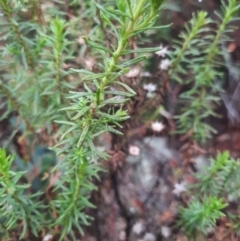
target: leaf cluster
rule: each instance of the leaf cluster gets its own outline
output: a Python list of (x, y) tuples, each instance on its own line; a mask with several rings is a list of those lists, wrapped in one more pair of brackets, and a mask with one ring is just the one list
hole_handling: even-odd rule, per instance
[(15, 230), (20, 228), (20, 240), (30, 231), (36, 236), (38, 236), (38, 232), (41, 231), (43, 225), (46, 224), (45, 219), (42, 211), (46, 208), (38, 200), (39, 194), (26, 195), (26, 192), (30, 186), (29, 184), (24, 184), (20, 183), (20, 179), (24, 176), (25, 173), (20, 171), (16, 172), (11, 170), (12, 164), (14, 160), (14, 156), (11, 155), (7, 156), (5, 149), (0, 149), (0, 210), (1, 214), (0, 219), (0, 234), (1, 232), (6, 239), (11, 230)]
[[(63, 68), (63, 64), (71, 59), (72, 52), (70, 51), (68, 38), (69, 34), (67, 24), (61, 18), (57, 17), (49, 22), (47, 26), (43, 25), (35, 15), (31, 16), (31, 11), (37, 11), (41, 13), (41, 6), (35, 6), (34, 0), (28, 3), (19, 1), (4, 0), (0, 2), (1, 11), (3, 12), (1, 19), (3, 26), (1, 38), (4, 42), (1, 48), (1, 65), (2, 73), (0, 83), (0, 97), (2, 101), (1, 107), (4, 111), (1, 120), (9, 116), (14, 110), (21, 117), (21, 121), (25, 124), (25, 130), (31, 134), (38, 128), (42, 128), (47, 122), (49, 126), (59, 115), (56, 110), (60, 108), (64, 101), (64, 97), (66, 90), (74, 87), (73, 83), (68, 83), (65, 79), (68, 75), (68, 71)], [(22, 13), (27, 12), (26, 16)]]
[(192, 139), (202, 142), (211, 137), (211, 133), (215, 132), (214, 128), (206, 123), (207, 118), (212, 116), (219, 117), (217, 113), (214, 110), (216, 104), (219, 101), (218, 94), (221, 90), (216, 83), (217, 80), (222, 78), (223, 74), (221, 69), (224, 65), (222, 59), (223, 55), (221, 45), (225, 45), (230, 40), (227, 34), (233, 30), (233, 27), (229, 24), (238, 19), (235, 15), (240, 6), (238, 2), (234, 0), (228, 0), (226, 4), (223, 0), (222, 3), (222, 13), (216, 13), (218, 20), (214, 20), (208, 17), (206, 12), (201, 11), (194, 15), (190, 22), (186, 25), (185, 30), (180, 36), (180, 38), (173, 47), (173, 50), (170, 55), (171, 59), (171, 68), (169, 71), (170, 78), (177, 81), (188, 89), (180, 95), (182, 107), (180, 115), (176, 116), (178, 124), (178, 133), (185, 133), (191, 130), (192, 132)]
[[(140, 49), (135, 51), (129, 49), (128, 41), (135, 35), (144, 31), (147, 27), (152, 28), (156, 16), (156, 12), (151, 12), (152, 5), (144, 0), (138, 2), (121, 0), (117, 4), (116, 9), (108, 6), (96, 4), (103, 23), (103, 28), (108, 27), (113, 31), (116, 39), (116, 46), (107, 47), (88, 38), (84, 38), (86, 44), (97, 52), (102, 57), (102, 63), (98, 64), (101, 71), (97, 73), (82, 69), (70, 69), (75, 73), (80, 74), (84, 83), (84, 91), (71, 91), (69, 96), (66, 98), (70, 100), (70, 105), (61, 109), (60, 112), (65, 112), (68, 117), (68, 121), (58, 120), (56, 122), (65, 126), (65, 131), (56, 147), (58, 154), (65, 154), (64, 160), (59, 163), (58, 167), (61, 172), (60, 182), (56, 186), (57, 190), (61, 190), (64, 186), (68, 187), (66, 194), (59, 195), (59, 199), (53, 201), (53, 206), (56, 202), (58, 206), (56, 210), (58, 214), (56, 224), (63, 226), (61, 237), (62, 238), (69, 233), (73, 236), (72, 228), (75, 227), (82, 233), (81, 224), (88, 224), (89, 218), (82, 210), (87, 207), (92, 207), (88, 200), (88, 196), (94, 188), (90, 181), (94, 175), (96, 177), (99, 170), (94, 164), (100, 159), (107, 159), (107, 154), (103, 151), (99, 151), (94, 144), (95, 138), (106, 132), (111, 132), (117, 134), (121, 134), (120, 130), (121, 126), (120, 122), (127, 120), (129, 117), (126, 110), (123, 109), (123, 104), (136, 94), (130, 87), (117, 79), (128, 71), (130, 66), (137, 63), (146, 57), (141, 54), (156, 51), (156, 48)], [(127, 60), (126, 56), (132, 53), (136, 53), (137, 57)], [(76, 213), (76, 209), (81, 211)]]
[(214, 229), (216, 222), (219, 218), (224, 217), (225, 215), (221, 210), (225, 208), (227, 205), (223, 200), (213, 196), (208, 196), (200, 200), (195, 198), (189, 203), (187, 208), (180, 208), (180, 219), (178, 223), (178, 224), (187, 235), (192, 238), (196, 237), (200, 233), (207, 235), (207, 233)]
[[(190, 186), (190, 191), (194, 194), (194, 198), (190, 202), (186, 208), (180, 208), (180, 213), (179, 226), (192, 237), (196, 237), (197, 234), (202, 233), (206, 235), (209, 231), (214, 230), (217, 221), (220, 217), (227, 216), (232, 223), (233, 231), (239, 226), (239, 221), (236, 214), (231, 214), (226, 207), (231, 205), (232, 202), (238, 202), (240, 197), (239, 186), (240, 188), (240, 182), (237, 180), (240, 173), (240, 165), (239, 160), (235, 160), (229, 157), (229, 153), (226, 151), (222, 153), (218, 153), (216, 158), (211, 160), (210, 166), (205, 169), (203, 173), (197, 173), (196, 176), (198, 183)], [(224, 208), (224, 212), (220, 211)]]

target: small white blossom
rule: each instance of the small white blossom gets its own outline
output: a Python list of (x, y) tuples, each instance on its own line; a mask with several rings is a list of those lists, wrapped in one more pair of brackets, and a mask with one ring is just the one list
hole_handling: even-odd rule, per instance
[(87, 57), (89, 58), (84, 59), (85, 64), (87, 69), (90, 70), (92, 70), (95, 64), (95, 60), (91, 57)]
[(163, 122), (153, 122), (151, 125), (153, 131), (160, 132), (164, 129), (165, 126), (161, 123)]
[(156, 237), (151, 233), (146, 233), (144, 237), (144, 241), (155, 241), (156, 239)]
[(138, 235), (142, 233), (145, 229), (144, 225), (140, 222), (138, 222), (134, 224), (133, 228), (133, 232)]
[(198, 2), (202, 2), (202, 0), (198, 0)]
[(121, 231), (119, 234), (119, 239), (120, 241), (124, 241), (126, 239), (126, 235), (125, 231)]
[(139, 147), (135, 146), (131, 146), (130, 145), (129, 150), (130, 155), (137, 156), (139, 155), (140, 151)]
[(169, 59), (165, 59), (161, 61), (159, 68), (163, 70), (167, 70), (169, 68), (170, 64), (170, 60)]
[(85, 44), (85, 40), (81, 37), (83, 36), (79, 36), (77, 40), (77, 42), (81, 45)]
[(182, 182), (180, 183), (175, 183), (174, 186), (174, 190), (172, 191), (175, 195), (180, 196), (181, 193), (185, 191), (186, 191), (186, 182)]
[(206, 228), (207, 233), (210, 234), (214, 232), (214, 227), (212, 227), (210, 226)]
[(155, 53), (159, 56), (165, 57), (165, 56), (168, 52), (167, 48), (168, 49), (167, 47), (163, 47), (163, 45), (160, 45), (159, 49), (160, 47), (160, 50)]
[(167, 238), (171, 235), (171, 231), (168, 227), (164, 226), (162, 226), (161, 229), (161, 233), (163, 237)]
[(156, 87), (157, 88), (155, 84), (149, 83), (150, 84), (145, 84), (143, 85), (143, 89), (149, 91), (147, 92), (152, 92), (156, 91)]
[(126, 77), (131, 78), (137, 77), (139, 75), (140, 71), (141, 70), (137, 67), (132, 67), (128, 73), (126, 73)]
[(151, 73), (149, 72), (141, 72), (140, 75), (142, 77), (151, 77)]
[(52, 240), (53, 236), (52, 234), (48, 234), (46, 235), (45, 235), (42, 241), (48, 241)]
[(135, 208), (134, 207), (130, 207), (129, 210), (130, 213), (135, 214), (136, 212)]
[(29, 10), (27, 8), (23, 8), (19, 11), (26, 12)]
[(231, 194), (230, 193), (227, 197), (229, 202), (232, 202), (236, 200), (236, 198), (233, 198), (235, 197)]

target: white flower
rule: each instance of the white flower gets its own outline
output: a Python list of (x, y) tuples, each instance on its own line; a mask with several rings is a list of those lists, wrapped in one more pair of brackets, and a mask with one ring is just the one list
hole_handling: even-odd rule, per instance
[(198, 2), (202, 2), (202, 0), (198, 0)]
[(165, 226), (162, 226), (161, 229), (161, 233), (163, 237), (168, 238), (171, 234), (171, 232), (169, 228)]
[(206, 228), (207, 233), (210, 234), (214, 232), (214, 227), (212, 227), (210, 226)]
[(167, 70), (169, 68), (170, 64), (170, 60), (169, 59), (165, 59), (161, 61), (159, 68), (163, 70)]
[(149, 91), (147, 92), (152, 92), (156, 91), (156, 87), (157, 88), (155, 84), (149, 83), (150, 84), (145, 84), (143, 85), (143, 89)]
[(159, 49), (160, 47), (160, 50), (156, 52), (155, 53), (159, 56), (165, 57), (165, 56), (168, 52), (167, 48), (168, 49), (167, 47), (163, 47), (163, 45), (160, 45)]
[(46, 235), (45, 235), (42, 241), (48, 241), (52, 240), (53, 236), (52, 234), (48, 234)]
[(141, 70), (137, 67), (132, 67), (128, 73), (126, 73), (126, 77), (131, 78), (137, 77), (139, 75), (140, 71)]
[(146, 233), (144, 237), (144, 241), (155, 241), (156, 239), (156, 237), (151, 233)]
[(85, 64), (87, 69), (90, 70), (92, 70), (95, 64), (95, 60), (91, 57), (87, 57), (89, 58), (84, 59)]
[(120, 241), (124, 241), (126, 239), (126, 235), (125, 231), (121, 231), (119, 234), (119, 239)]
[(232, 202), (236, 200), (236, 198), (233, 198), (235, 197), (231, 194), (230, 193), (227, 197), (229, 202)]
[(160, 132), (164, 129), (165, 126), (161, 123), (163, 122), (153, 122), (151, 125), (153, 131)]
[(130, 145), (129, 150), (130, 155), (137, 156), (139, 155), (140, 151), (139, 147), (135, 146), (131, 146)]
[(186, 191), (186, 182), (182, 182), (180, 183), (175, 183), (174, 186), (174, 190), (172, 191), (175, 195), (180, 196), (181, 193), (185, 191)]
[(147, 72), (141, 72), (140, 75), (142, 77), (151, 77), (151, 73)]
[(77, 40), (77, 42), (81, 45), (85, 44), (85, 41), (80, 35)]
[(133, 232), (138, 235), (142, 233), (143, 232), (145, 228), (143, 224), (140, 222), (138, 222), (134, 224), (133, 228)]

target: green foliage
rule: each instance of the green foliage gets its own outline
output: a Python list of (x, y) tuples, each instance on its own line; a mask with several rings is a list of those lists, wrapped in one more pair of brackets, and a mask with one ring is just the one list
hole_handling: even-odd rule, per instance
[(197, 190), (198, 188), (199, 195), (205, 195), (203, 196), (213, 195), (217, 197), (225, 197), (223, 196), (230, 197), (231, 201), (237, 200), (240, 196), (239, 188), (240, 184), (238, 181), (238, 177), (240, 172), (240, 165), (239, 161), (237, 161), (229, 157), (229, 153), (226, 151), (222, 153), (218, 153), (216, 159), (211, 159), (211, 165), (207, 168), (203, 174), (198, 174), (195, 176), (199, 179), (200, 183), (196, 185)]
[[(0, 97), (3, 101), (4, 118), (15, 110), (17, 118), (16, 128), (24, 133), (34, 143), (37, 138), (37, 133), (45, 129), (51, 133), (53, 122), (57, 123), (57, 131), (52, 137), (59, 160), (51, 175), (57, 177), (53, 189), (53, 200), (46, 199), (47, 205), (44, 211), (37, 201), (33, 202), (33, 198), (38, 199), (36, 194), (27, 195), (26, 190), (31, 185), (18, 185), (17, 181), (21, 182), (26, 177), (25, 172), (17, 172), (17, 179), (11, 183), (14, 193), (10, 202), (11, 208), (1, 207), (6, 209), (1, 216), (8, 230), (14, 232), (18, 227), (20, 221), (18, 215), (22, 215), (23, 229), (20, 238), (26, 237), (28, 230), (37, 237), (46, 224), (44, 221), (47, 217), (49, 229), (55, 226), (60, 227), (58, 235), (60, 241), (70, 235), (73, 241), (79, 234), (83, 234), (83, 225), (89, 225), (92, 219), (85, 212), (85, 208), (95, 208), (89, 201), (91, 192), (97, 188), (93, 184), (93, 179), (97, 178), (101, 169), (97, 160), (108, 158), (107, 152), (100, 151), (94, 143), (97, 137), (106, 132), (120, 134), (121, 122), (127, 120), (129, 116), (123, 105), (137, 93), (118, 78), (128, 72), (130, 67), (147, 58), (144, 54), (156, 51), (160, 48), (150, 48), (133, 50), (129, 46), (129, 40), (139, 33), (152, 28), (162, 28), (153, 26), (163, 1), (154, 1), (150, 2), (146, 0), (134, 1), (124, 0), (118, 1), (116, 6), (102, 3), (101, 5), (89, 0), (80, 4), (85, 13), (81, 16), (76, 16), (67, 22), (63, 20), (64, 14), (61, 10), (64, 6), (59, 4), (59, 8), (54, 9), (55, 14), (51, 13), (46, 14), (34, 0), (26, 2), (9, 0), (0, 0), (0, 4), (3, 15), (4, 26), (1, 38), (7, 42), (3, 44), (1, 55), (2, 78), (0, 82)], [(94, 54), (99, 64), (94, 71), (80, 69), (75, 57), (79, 47), (71, 40), (78, 37), (78, 31), (82, 31), (77, 24), (86, 20), (86, 28), (92, 28), (91, 33), (86, 37), (82, 36), (86, 44), (79, 53), (84, 56), (87, 47), (92, 50), (88, 52)], [(108, 31), (113, 31), (115, 35), (109, 47), (103, 45), (105, 34), (107, 39)], [(96, 14), (101, 18), (96, 20), (98, 28), (90, 25)], [(9, 219), (4, 215), (13, 211), (19, 213)], [(9, 167), (5, 172), (11, 178), (12, 172)], [(71, 1), (71, 6), (77, 6), (78, 1)], [(45, 200), (48, 191), (42, 195)], [(8, 189), (1, 189), (6, 194)], [(51, 211), (57, 216), (50, 215)], [(27, 197), (18, 198), (19, 195)], [(6, 198), (3, 193), (1, 198)]]
[[(61, 81), (69, 74), (63, 68), (63, 63), (69, 59), (72, 54), (72, 51), (66, 51), (69, 44), (66, 37), (69, 33), (65, 30), (67, 26), (64, 21), (58, 18), (51, 20), (47, 28), (34, 19), (25, 19), (22, 15), (23, 12), (32, 10), (33, 8), (40, 13), (40, 7), (36, 7), (33, 1), (26, 3), (18, 1), (0, 1), (4, 17), (2, 18), (5, 23), (6, 28), (4, 28), (2, 39), (7, 42), (1, 52), (1, 67), (4, 72), (1, 76), (0, 85), (0, 97), (2, 97), (3, 102), (2, 106), (6, 113), (0, 117), (4, 120), (13, 110), (17, 111), (25, 125), (25, 129), (30, 133), (34, 133), (37, 128), (42, 128), (47, 122), (49, 126), (54, 119), (58, 117), (57, 111), (61, 106), (61, 100), (66, 90), (71, 84), (63, 83), (66, 81)], [(7, 99), (3, 98), (7, 95)], [(63, 115), (61, 118), (65, 118)]]
[[(13, 162), (14, 156), (7, 157), (5, 151), (0, 150), (0, 226), (3, 237), (20, 229), (19, 239), (25, 238), (29, 232), (38, 237), (43, 228), (51, 232), (54, 227), (59, 227), (59, 232), (55, 235), (61, 240), (70, 237), (74, 241), (83, 231), (83, 225), (90, 225), (92, 218), (85, 213), (85, 208), (95, 208), (89, 200), (91, 193), (95, 188), (94, 181), (102, 170), (98, 161), (105, 160), (110, 156), (96, 145), (96, 139), (102, 134), (108, 132), (120, 135), (123, 122), (130, 118), (125, 105), (136, 93), (121, 77), (129, 71), (130, 67), (147, 59), (149, 53), (158, 52), (160, 47), (132, 48), (131, 40), (145, 31), (157, 31), (168, 26), (154, 26), (159, 11), (164, 5), (164, 0), (135, 0), (103, 1), (100, 5), (94, 1), (69, 1), (66, 6), (59, 3), (49, 10), (44, 11), (37, 1), (0, 0), (1, 14), (1, 55), (0, 66), (1, 70), (0, 89), (1, 108), (4, 113), (0, 119), (6, 119), (14, 113), (15, 133), (21, 131), (31, 144), (29, 149), (30, 163), (36, 142), (43, 144), (39, 133), (46, 132), (58, 156), (58, 161), (51, 173), (55, 182), (49, 184), (48, 189), (41, 193), (41, 199), (47, 203), (44, 207), (39, 201), (39, 194), (31, 190), (32, 183), (25, 184), (27, 179), (26, 172), (19, 172)], [(224, 1), (222, 14), (217, 14), (222, 21), (211, 20), (203, 10), (193, 15), (192, 19), (186, 26), (186, 31), (181, 34), (170, 55), (171, 63), (168, 74), (170, 79), (191, 87), (180, 96), (187, 101), (178, 117), (179, 132), (185, 133), (192, 129), (192, 138), (198, 141), (204, 141), (214, 129), (203, 122), (207, 117), (216, 115), (213, 104), (219, 100), (216, 94), (218, 90), (214, 82), (216, 78), (220, 78), (222, 74), (219, 70), (222, 53), (219, 46), (227, 41), (226, 34), (232, 29), (227, 24), (236, 19), (234, 15), (240, 6), (236, 0), (229, 0), (227, 5)], [(225, 155), (220, 155), (207, 171), (207, 175), (199, 176), (202, 186), (196, 186), (205, 198), (193, 200), (187, 208), (181, 208), (182, 219), (181, 224), (186, 231), (192, 233), (213, 227), (217, 219), (223, 215), (221, 211), (225, 206), (220, 196), (226, 189), (236, 200), (239, 196), (234, 180), (238, 172), (238, 165)], [(83, 63), (78, 59), (84, 59), (86, 55), (94, 57), (98, 64), (93, 68), (83, 69)], [(66, 21), (65, 7), (72, 10), (70, 20)], [(75, 42), (80, 36), (82, 41), (79, 45)], [(47, 196), (51, 188), (51, 199)], [(30, 166), (35, 164), (34, 159)]]
[(197, 177), (201, 183), (196, 186), (199, 190), (201, 195), (211, 195), (220, 196), (218, 195), (226, 196), (231, 195), (233, 200), (237, 200), (240, 196), (239, 189), (240, 183), (237, 183), (238, 176), (240, 172), (240, 163), (232, 158), (229, 158), (229, 154), (228, 152), (218, 153), (216, 160), (211, 159), (211, 165), (207, 168), (203, 174), (198, 174)]
[(0, 234), (7, 238), (8, 234), (12, 230), (19, 229), (18, 223), (20, 225), (20, 239), (22, 239), (30, 230), (36, 237), (46, 223), (44, 222), (45, 218), (42, 213), (45, 207), (38, 201), (39, 194), (30, 195), (26, 195), (26, 191), (30, 186), (29, 184), (25, 184), (20, 182), (25, 173), (23, 172), (16, 172), (11, 170), (12, 164), (15, 156), (7, 156), (4, 149), (0, 149), (0, 214), (1, 212), (0, 221)]
[[(216, 95), (221, 90), (216, 83), (216, 80), (221, 79), (223, 74), (220, 68), (223, 66), (222, 61), (223, 54), (222, 52), (221, 45), (225, 45), (229, 40), (228, 35), (232, 30), (231, 22), (237, 20), (235, 16), (236, 11), (240, 9), (240, 5), (238, 1), (234, 0), (229, 0), (227, 4), (222, 1), (222, 13), (215, 13), (219, 17), (218, 21), (212, 19), (208, 17), (206, 12), (201, 11), (194, 15), (190, 23), (186, 25), (186, 31), (181, 34), (179, 39), (173, 47), (174, 51), (170, 55), (172, 60), (169, 72), (170, 77), (183, 85), (187, 85), (190, 86), (189, 90), (182, 93), (180, 97), (182, 99), (181, 103), (186, 103), (180, 114), (176, 117), (178, 120), (178, 133), (185, 133), (191, 130), (192, 132), (192, 139), (202, 142), (211, 137), (211, 133), (215, 131), (213, 127), (206, 123), (206, 119), (211, 116), (218, 116), (214, 109), (216, 103), (218, 103), (219, 99)], [(217, 29), (211, 27), (215, 25)], [(186, 77), (188, 80), (183, 81)]]
[[(231, 205), (232, 202), (238, 202), (240, 197), (239, 186), (240, 188), (240, 182), (237, 180), (240, 173), (240, 165), (239, 160), (235, 160), (229, 157), (229, 153), (226, 151), (222, 153), (218, 153), (216, 159), (211, 159), (211, 165), (205, 169), (203, 173), (195, 175), (198, 181), (197, 184), (190, 186), (190, 192), (194, 197), (186, 208), (180, 208), (180, 217), (178, 225), (191, 237), (196, 237), (200, 233), (206, 234), (215, 228), (216, 222), (220, 217), (227, 216), (232, 223), (231, 227), (236, 231), (239, 224), (238, 216), (228, 211), (226, 207)], [(224, 208), (224, 213), (220, 211)]]
[[(65, 21), (57, 17), (49, 22), (49, 26), (39, 33), (42, 39), (41, 39), (44, 44), (43, 46), (45, 47), (41, 54), (41, 58), (40, 67), (42, 67), (41, 72), (40, 84), (42, 89), (41, 95), (47, 98), (47, 103), (51, 103), (53, 105), (52, 108), (55, 109), (59, 108), (64, 101), (64, 96), (67, 90), (74, 87), (64, 81), (64, 77), (68, 76), (68, 71), (63, 68), (64, 63), (71, 59), (72, 52), (68, 50), (70, 43), (67, 39), (68, 35), (69, 35), (68, 26)], [(51, 117), (54, 116), (52, 112)]]
[[(93, 42), (89, 38), (84, 38), (87, 45), (96, 49), (103, 59), (103, 63), (100, 67), (102, 72), (96, 73), (80, 69), (72, 69), (72, 71), (83, 75), (84, 85), (85, 91), (79, 92), (74, 92), (67, 98), (71, 100), (71, 105), (60, 110), (68, 113), (69, 121), (56, 121), (69, 127), (63, 135), (59, 144), (60, 148), (57, 154), (64, 153), (66, 158), (58, 168), (65, 170), (63, 182), (70, 187), (67, 195), (60, 195), (60, 200), (53, 201), (53, 206), (55, 202), (59, 205), (57, 209), (58, 217), (55, 224), (64, 226), (61, 238), (71, 231), (72, 227), (76, 227), (82, 233), (80, 223), (87, 225), (89, 217), (80, 212), (76, 213), (76, 210), (81, 210), (91, 204), (86, 200), (90, 192), (95, 187), (89, 184), (82, 187), (81, 183), (84, 179), (84, 183), (92, 177), (97, 175), (97, 170), (94, 170), (94, 165), (90, 161), (92, 160), (96, 162), (99, 158), (106, 159), (106, 153), (99, 151), (94, 144), (94, 139), (98, 136), (105, 132), (110, 132), (120, 134), (119, 128), (121, 128), (120, 122), (129, 118), (127, 111), (123, 110), (122, 105), (131, 97), (136, 94), (131, 88), (122, 82), (118, 81), (117, 78), (127, 72), (130, 66), (144, 59), (145, 58), (141, 56), (134, 59), (121, 61), (119, 57), (128, 54), (128, 40), (136, 34), (153, 25), (156, 14), (148, 11), (152, 6), (146, 1), (142, 0), (137, 3), (130, 3), (130, 1), (120, 1), (118, 4), (118, 9), (109, 9), (97, 4), (96, 5), (101, 13), (101, 17), (105, 24), (115, 32), (117, 46), (113, 46), (109, 49), (101, 44)], [(148, 52), (144, 50), (132, 51), (130, 53), (141, 53)], [(116, 20), (117, 29), (111, 22)], [(150, 53), (157, 50), (153, 48), (148, 50)], [(114, 85), (117, 90), (110, 90)], [(125, 96), (121, 100), (118, 96)], [(86, 169), (81, 166), (86, 164)], [(74, 164), (74, 169), (69, 167)], [(65, 168), (67, 162), (69, 166)], [(78, 196), (78, 202), (75, 201)], [(61, 185), (56, 188), (61, 188)]]
[(205, 235), (210, 231), (214, 229), (217, 220), (222, 217), (225, 216), (223, 212), (220, 211), (228, 205), (224, 203), (222, 199), (217, 198), (217, 197), (210, 196), (208, 197), (204, 197), (202, 200), (194, 199), (189, 203), (187, 208), (181, 208), (180, 211), (180, 220), (178, 224), (184, 231), (187, 234), (191, 237), (196, 237), (199, 232), (201, 232), (205, 234)]
[(59, 215), (57, 219), (54, 224), (57, 225), (61, 225), (62, 227), (60, 240), (64, 238), (66, 234), (70, 233), (73, 239), (75, 238), (74, 233), (73, 227), (77, 228), (78, 231), (83, 235), (82, 225), (89, 225), (92, 218), (84, 213), (84, 209), (88, 207), (90, 208), (94, 208), (94, 205), (90, 203), (88, 199), (91, 192), (97, 188), (92, 184), (92, 178), (98, 178), (98, 173), (100, 170), (97, 166), (93, 164), (85, 157), (91, 155), (91, 150), (89, 151), (86, 149), (76, 149), (75, 152), (73, 150), (68, 156), (68, 160), (63, 163), (60, 168), (61, 168), (62, 173), (65, 173), (55, 191), (59, 191), (59, 194), (56, 200), (51, 203), (52, 205)]

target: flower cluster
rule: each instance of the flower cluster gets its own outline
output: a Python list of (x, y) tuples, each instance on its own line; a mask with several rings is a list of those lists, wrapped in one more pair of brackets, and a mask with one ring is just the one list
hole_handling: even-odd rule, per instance
[[(160, 64), (159, 67), (162, 70), (167, 70), (169, 68), (170, 64), (171, 63), (169, 59), (163, 59)], [(157, 55), (161, 57), (165, 57), (165, 54), (166, 56), (168, 52), (168, 48), (167, 47), (163, 47), (163, 45), (160, 45), (160, 50), (156, 52)]]

